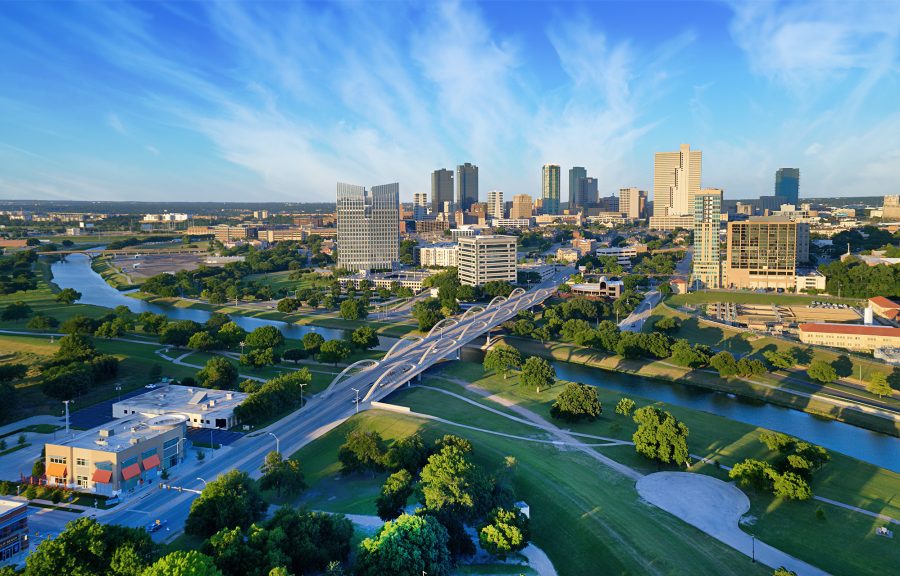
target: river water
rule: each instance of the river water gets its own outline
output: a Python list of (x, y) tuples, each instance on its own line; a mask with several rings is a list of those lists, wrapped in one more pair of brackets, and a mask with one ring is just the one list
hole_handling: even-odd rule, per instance
[[(192, 320), (203, 324), (211, 315), (210, 311), (159, 305), (132, 298), (113, 288), (97, 273), (91, 268), (88, 256), (80, 254), (67, 255), (66, 260), (52, 264), (53, 282), (61, 288), (72, 288), (82, 293), (81, 303), (111, 308), (121, 305), (127, 306), (134, 313), (149, 312), (166, 315), (173, 320)], [(243, 316), (233, 315), (231, 320), (249, 332), (261, 326), (276, 326), (287, 338), (298, 339), (310, 332), (317, 332), (326, 339), (341, 339), (348, 336), (347, 331), (313, 326), (302, 326), (284, 322)]]
[[(900, 439), (836, 421), (820, 418), (800, 411), (680, 384), (667, 382), (561, 362), (554, 362), (558, 378), (583, 383), (719, 415), (729, 419), (782, 432), (896, 472), (900, 472)], [(110, 286), (91, 268), (88, 256), (74, 254), (52, 265), (53, 281), (61, 288), (73, 288), (82, 293), (81, 303), (111, 308), (123, 304), (136, 313), (147, 311), (166, 315), (172, 319), (205, 322), (211, 315), (209, 311), (163, 306), (128, 297)], [(347, 331), (310, 326), (300, 326), (283, 322), (234, 315), (232, 319), (245, 330), (251, 331), (257, 327), (269, 325), (275, 326), (288, 338), (297, 339), (310, 332), (317, 332), (328, 340), (347, 337)], [(467, 347), (463, 353), (463, 360), (481, 362), (480, 352)]]

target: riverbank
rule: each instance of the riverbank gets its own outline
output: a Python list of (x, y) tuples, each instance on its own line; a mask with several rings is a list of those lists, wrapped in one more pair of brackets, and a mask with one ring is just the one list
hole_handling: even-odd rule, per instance
[(549, 359), (587, 366), (598, 369), (683, 384), (768, 402), (805, 412), (816, 416), (839, 421), (893, 436), (900, 436), (900, 419), (883, 417), (855, 409), (848, 405), (840, 405), (837, 400), (814, 394), (808, 394), (771, 384), (738, 378), (722, 379), (713, 371), (687, 369), (663, 361), (627, 360), (612, 354), (568, 343), (554, 342), (541, 343), (535, 340), (510, 336), (502, 338), (525, 355), (540, 356)]

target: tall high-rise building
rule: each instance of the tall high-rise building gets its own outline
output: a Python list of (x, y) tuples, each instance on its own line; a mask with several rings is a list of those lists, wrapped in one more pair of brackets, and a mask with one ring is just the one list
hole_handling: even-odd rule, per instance
[(692, 277), (691, 281), (695, 288), (721, 288), (721, 258), (720, 239), (722, 196), (722, 189), (703, 189), (693, 196), (694, 206), (694, 243)]
[(702, 152), (698, 150), (691, 150), (689, 144), (681, 144), (679, 151), (655, 153), (654, 172), (654, 183), (653, 216), (679, 216), (692, 214), (692, 197), (699, 192), (701, 181), (702, 159)]
[(499, 190), (492, 190), (488, 192), (487, 205), (488, 203), (488, 215), (492, 218), (499, 219), (504, 218), (504, 209), (503, 192)]
[(796, 278), (797, 264), (809, 261), (809, 225), (783, 216), (771, 216), (769, 217), (752, 217), (747, 220), (728, 222), (726, 258), (723, 284), (727, 287), (757, 289), (787, 289), (796, 288)]
[(452, 206), (454, 199), (453, 172), (447, 169), (437, 169), (432, 174), (432, 188), (431, 192), (432, 196), (432, 213), (436, 215), (443, 212), (448, 201)]
[(647, 193), (634, 187), (624, 188), (619, 190), (619, 211), (625, 214), (627, 218), (634, 219), (644, 218), (646, 215), (646, 209)]
[(456, 201), (457, 209), (465, 211), (469, 210), (472, 204), (478, 202), (479, 198), (478, 167), (468, 162), (457, 166), (456, 177)]
[(337, 183), (336, 209), (338, 254), (338, 267), (356, 271), (391, 270), (399, 260), (399, 183), (394, 183), (371, 187), (371, 192), (362, 186), (343, 183)]
[(479, 286), (492, 281), (516, 282), (517, 278), (516, 257), (516, 237), (500, 235), (480, 235), (459, 238), (458, 271), (458, 276), (461, 283), (466, 285)]
[(783, 197), (787, 199), (787, 203), (792, 204), (799, 208), (799, 188), (800, 170), (796, 168), (779, 168), (776, 173), (775, 186), (774, 195)]
[(587, 172), (585, 168), (576, 166), (569, 169), (569, 185), (568, 192), (569, 203), (568, 205), (569, 213), (573, 214), (584, 208), (585, 204), (580, 195), (579, 182), (582, 179), (587, 178)]
[(413, 220), (424, 220), (428, 213), (428, 200), (427, 193), (421, 192), (419, 193), (414, 193), (413, 198)]
[(560, 165), (548, 164), (543, 166), (542, 173), (542, 213), (554, 215), (560, 213)]
[(532, 198), (527, 194), (518, 194), (513, 196), (512, 205), (510, 212), (510, 219), (531, 219), (533, 211), (532, 206)]
[(570, 198), (569, 212), (573, 214), (584, 211), (585, 208), (592, 207), (598, 204), (599, 199), (598, 182), (596, 178), (590, 177), (582, 177), (577, 179), (575, 191), (575, 205), (573, 209), (572, 199)]

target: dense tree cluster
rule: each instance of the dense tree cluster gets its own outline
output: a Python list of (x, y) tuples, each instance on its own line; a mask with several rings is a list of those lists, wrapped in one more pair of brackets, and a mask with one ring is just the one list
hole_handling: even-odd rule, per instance
[(869, 266), (856, 258), (851, 258), (845, 261), (834, 260), (819, 267), (820, 272), (826, 276), (826, 290), (829, 294), (855, 298), (870, 298), (875, 296), (900, 297), (900, 267), (883, 264)]
[(89, 338), (80, 334), (70, 334), (61, 338), (56, 353), (42, 365), (41, 384), (43, 392), (50, 397), (62, 400), (72, 399), (85, 392), (91, 387), (116, 377), (118, 373), (119, 360), (115, 356), (98, 354)]
[(9, 256), (0, 256), (0, 295), (7, 295), (22, 291), (33, 290), (37, 288), (37, 280), (31, 266), (37, 261), (37, 252), (33, 250), (23, 250)]
[(275, 377), (249, 390), (249, 395), (240, 405), (235, 408), (235, 416), (244, 424), (255, 425), (265, 422), (287, 411), (300, 407), (302, 386), (311, 382), (312, 377), (307, 367), (302, 369)]
[(588, 385), (576, 383), (568, 383), (551, 407), (550, 412), (551, 416), (571, 422), (576, 422), (585, 419), (591, 421), (596, 420), (602, 412), (602, 407), (595, 387)]
[(777, 453), (771, 462), (751, 459), (737, 463), (728, 474), (742, 486), (761, 491), (771, 491), (776, 497), (797, 500), (808, 500), (812, 495), (809, 484), (815, 471), (822, 467), (830, 458), (826, 450), (820, 447), (797, 439), (781, 433), (765, 431), (760, 434), (759, 440), (771, 451)]
[(633, 435), (636, 451), (647, 458), (664, 463), (673, 463), (679, 465), (687, 465), (690, 461), (690, 457), (687, 442), (689, 431), (686, 425), (678, 420), (671, 414), (651, 406), (646, 406), (635, 411), (633, 419), (638, 425), (638, 429)]

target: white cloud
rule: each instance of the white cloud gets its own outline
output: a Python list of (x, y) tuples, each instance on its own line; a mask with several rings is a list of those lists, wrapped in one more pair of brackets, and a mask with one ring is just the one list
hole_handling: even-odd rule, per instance
[(150, 145), (145, 145), (145, 150), (151, 154), (158, 156), (160, 153), (158, 149), (154, 146)]
[(118, 115), (114, 113), (110, 113), (107, 117), (107, 124), (115, 131), (120, 134), (125, 135), (127, 132), (125, 127), (123, 123)]
[(818, 154), (823, 148), (823, 147), (820, 143), (816, 142), (807, 147), (804, 153), (807, 156), (814, 156)]

